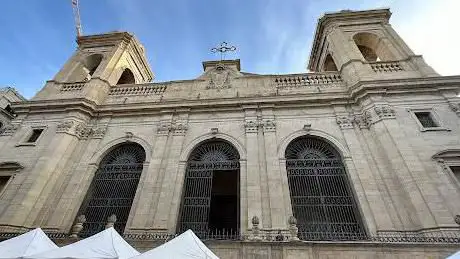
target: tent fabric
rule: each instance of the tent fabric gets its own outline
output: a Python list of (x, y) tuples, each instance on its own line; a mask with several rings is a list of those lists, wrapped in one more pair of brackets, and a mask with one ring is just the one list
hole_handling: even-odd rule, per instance
[(122, 238), (113, 227), (107, 229), (87, 238), (60, 248), (26, 257), (29, 259), (64, 259), (62, 258), (71, 259), (127, 259), (139, 255), (139, 253)]
[(187, 231), (166, 243), (158, 247), (143, 253), (137, 256), (130, 259), (185, 259), (219, 259), (211, 250), (204, 245), (198, 237), (194, 234), (192, 230), (187, 230)]
[(28, 232), (13, 238), (0, 242), (0, 258), (2, 259), (6, 258), (10, 259), (19, 258), (30, 255), (43, 252), (54, 249), (58, 248), (58, 246), (54, 244), (40, 228), (37, 228)]
[(460, 259), (460, 251), (459, 251), (455, 253), (446, 258), (447, 259)]

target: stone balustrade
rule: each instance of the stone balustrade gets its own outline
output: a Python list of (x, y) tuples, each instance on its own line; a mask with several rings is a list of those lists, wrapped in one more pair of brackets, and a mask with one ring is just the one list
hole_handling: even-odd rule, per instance
[(166, 88), (166, 84), (149, 84), (145, 85), (136, 85), (116, 86), (110, 89), (109, 95), (114, 96), (140, 96), (157, 95), (161, 95), (165, 92)]
[(65, 83), (61, 85), (61, 87), (60, 91), (64, 92), (71, 91), (78, 91), (82, 90), (86, 82), (77, 82), (73, 83)]
[(304, 87), (324, 85), (332, 85), (330, 86), (338, 85), (342, 85), (343, 82), (339, 73), (326, 73), (324, 74), (299, 74), (291, 75), (275, 76), (274, 82), (277, 88), (289, 88)]
[(378, 73), (395, 72), (402, 71), (404, 70), (399, 61), (377, 61), (379, 62), (375, 62), (369, 63), (372, 68), (374, 72)]

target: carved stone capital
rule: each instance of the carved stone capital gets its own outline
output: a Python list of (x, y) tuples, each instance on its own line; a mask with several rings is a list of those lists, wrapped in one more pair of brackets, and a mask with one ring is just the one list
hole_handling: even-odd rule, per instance
[(261, 124), (261, 125), (263, 128), (264, 132), (272, 132), (276, 131), (276, 123), (272, 120), (264, 120)]
[(2, 132), (0, 132), (0, 135), (5, 136), (10, 136), (14, 134), (20, 127), (19, 124), (9, 124), (4, 127)]
[(367, 111), (362, 114), (358, 114), (354, 115), (353, 120), (354, 123), (357, 124), (360, 129), (368, 129), (372, 122), (372, 117), (370, 112), (368, 111)]
[(165, 135), (169, 134), (169, 133), (172, 129), (172, 123), (170, 122), (163, 121), (162, 123), (161, 121), (157, 128), (157, 134), (161, 135)]
[(374, 110), (376, 114), (379, 119), (392, 119), (396, 118), (396, 115), (394, 110), (391, 106), (387, 105), (379, 105), (374, 107)]
[(78, 138), (83, 139), (87, 139), (92, 135), (93, 131), (94, 130), (90, 127), (86, 126), (86, 124), (82, 123), (78, 123), (75, 127), (75, 133)]
[(188, 129), (188, 125), (186, 121), (178, 121), (173, 124), (172, 125), (172, 131), (174, 135), (185, 135)]
[(107, 126), (105, 125), (103, 126), (101, 126), (93, 127), (92, 132), (92, 138), (99, 139), (103, 138), (107, 130)]
[(244, 126), (246, 133), (257, 133), (259, 125), (259, 122), (256, 120), (247, 120), (246, 122), (245, 120)]
[(61, 122), (57, 125), (56, 132), (57, 133), (72, 133), (71, 131), (73, 126), (76, 124), (75, 121), (70, 120), (66, 120)]
[(337, 124), (339, 125), (341, 129), (350, 129), (354, 128), (353, 121), (353, 117), (351, 116), (346, 115), (344, 116), (337, 116), (336, 119)]

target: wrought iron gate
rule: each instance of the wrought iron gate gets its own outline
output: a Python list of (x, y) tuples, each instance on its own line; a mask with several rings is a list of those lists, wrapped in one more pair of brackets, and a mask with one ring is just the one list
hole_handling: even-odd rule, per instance
[[(184, 186), (182, 203), (180, 217), (180, 221), (178, 225), (178, 232), (181, 233), (191, 228), (200, 238), (214, 237), (220, 235), (224, 233), (213, 233), (213, 230), (209, 228), (209, 224), (211, 204), (211, 199), (213, 174), (223, 170), (239, 170), (240, 166), (239, 161), (239, 155), (236, 149), (230, 144), (225, 141), (217, 140), (202, 143), (193, 151), (187, 163)], [(234, 234), (237, 234), (238, 229), (234, 229)]]
[(300, 137), (289, 144), (286, 150), (286, 165), (293, 212), (298, 222), (299, 234), (300, 238), (306, 240), (349, 240), (362, 239), (366, 237), (361, 222), (342, 161), (337, 151), (329, 144), (321, 139), (310, 137)]
[(78, 215), (85, 215), (86, 222), (80, 236), (85, 237), (90, 236), (103, 230), (107, 222), (107, 218), (113, 214), (118, 218), (113, 227), (120, 233), (123, 233), (137, 188), (142, 171), (145, 158), (145, 151), (140, 145), (133, 143), (121, 145), (113, 150), (102, 160), (91, 184), (83, 204)]

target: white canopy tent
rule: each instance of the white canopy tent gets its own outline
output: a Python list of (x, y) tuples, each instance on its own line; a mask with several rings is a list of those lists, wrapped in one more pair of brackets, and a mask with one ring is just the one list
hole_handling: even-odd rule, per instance
[(0, 258), (3, 259), (9, 258), (8, 259), (20, 258), (34, 254), (43, 252), (58, 248), (47, 236), (40, 228), (37, 228), (28, 232), (13, 238), (0, 242)]
[(158, 247), (143, 253), (130, 259), (191, 259), (220, 259), (213, 252), (204, 245), (198, 237), (194, 234), (192, 230), (189, 230), (166, 243)]
[(32, 259), (108, 259), (127, 259), (139, 255), (139, 252), (137, 251), (124, 240), (117, 232), (114, 228), (109, 228), (107, 229), (87, 238), (60, 248), (28, 256), (25, 258)]

